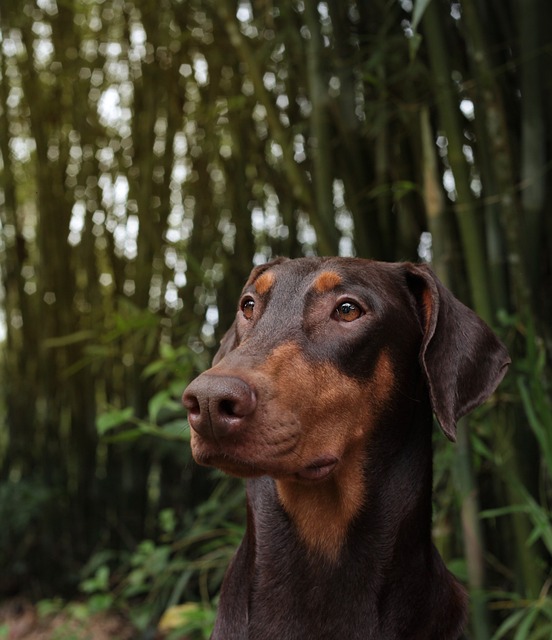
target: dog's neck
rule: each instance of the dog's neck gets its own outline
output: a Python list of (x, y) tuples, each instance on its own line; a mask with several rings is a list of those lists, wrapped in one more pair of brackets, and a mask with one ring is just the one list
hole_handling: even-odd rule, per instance
[[(398, 403), (400, 410), (395, 409), (392, 415), (382, 416), (382, 424), (359, 442), (353, 442), (343, 454), (339, 464), (330, 477), (320, 482), (306, 483), (292, 479), (275, 481), (276, 495), (269, 498), (277, 511), (283, 509), (289, 520), (288, 526), (308, 554), (330, 565), (339, 565), (356, 535), (368, 550), (372, 546), (367, 541), (372, 540), (380, 547), (379, 539), (384, 540), (392, 549), (402, 526), (409, 526), (408, 538), (419, 546), (427, 548), (430, 544), (431, 530), (432, 454), (431, 438), (432, 414), (425, 387), (421, 387), (409, 403)], [(373, 559), (372, 565), (382, 557), (379, 555)], [(260, 535), (262, 522), (258, 522), (257, 526)]]
[[(247, 608), (248, 638), (256, 640), (310, 638), (320, 640), (340, 637), (340, 625), (345, 620), (358, 620), (358, 638), (364, 640), (456, 638), (463, 619), (464, 602), (461, 590), (446, 570), (431, 541), (431, 477), (432, 473), (431, 414), (428, 403), (419, 404), (410, 432), (403, 430), (404, 444), (390, 452), (379, 447), (389, 448), (389, 437), (374, 440), (363, 454), (361, 469), (355, 470), (366, 488), (359, 507), (344, 529), (345, 515), (352, 504), (340, 504), (336, 484), (304, 486), (292, 496), (301, 509), (306, 508), (312, 522), (285, 506), (290, 488), (267, 477), (248, 481), (248, 524), (246, 536), (235, 562), (242, 563), (243, 575), (249, 576), (248, 584), (234, 585), (245, 592), (242, 601)], [(289, 628), (290, 619), (297, 625), (308, 619), (309, 629)], [(434, 635), (428, 635), (427, 618), (434, 619)], [(397, 607), (404, 613), (398, 617), (392, 613)], [(305, 527), (310, 537), (305, 539)]]
[(285, 534), (307, 564), (317, 567), (321, 564), (329, 571), (339, 572), (348, 561), (352, 547), (355, 551), (355, 563), (360, 561), (359, 554), (365, 553), (372, 572), (383, 575), (390, 559), (398, 556), (404, 538), (408, 538), (409, 554), (415, 548), (427, 554), (431, 546), (431, 511), (432, 473), (431, 414), (428, 409), (422, 422), (417, 410), (417, 417), (403, 433), (403, 444), (394, 448), (388, 431), (379, 441), (376, 435), (365, 448), (352, 451), (342, 469), (337, 469), (333, 476), (321, 482), (309, 484), (265, 478), (248, 482), (249, 503), (253, 516), (257, 550), (268, 551), (276, 530)]

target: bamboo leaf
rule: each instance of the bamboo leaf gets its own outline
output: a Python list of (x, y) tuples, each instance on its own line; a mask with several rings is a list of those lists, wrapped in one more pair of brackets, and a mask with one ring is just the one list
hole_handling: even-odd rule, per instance
[(176, 420), (162, 426), (161, 431), (164, 437), (169, 437), (172, 439), (182, 440), (185, 441), (189, 441), (190, 437), (190, 432), (189, 425), (187, 420), (182, 419), (180, 420)]
[(496, 632), (492, 637), (492, 640), (499, 640), (504, 637), (511, 630), (516, 628), (520, 620), (522, 620), (527, 610), (523, 609), (514, 613), (507, 618), (500, 626)]
[(99, 416), (96, 422), (96, 427), (99, 434), (103, 435), (109, 431), (129, 421), (133, 416), (133, 409), (129, 407), (121, 410), (113, 410)]
[(485, 510), (480, 512), (480, 517), (484, 519), (499, 517), (506, 515), (511, 515), (515, 513), (527, 513), (530, 509), (525, 505), (512, 505), (508, 506), (499, 508)]
[(526, 640), (529, 636), (532, 627), (539, 614), (539, 610), (536, 608), (531, 608), (527, 613), (525, 617), (518, 627), (518, 628), (514, 637), (514, 640)]
[(59, 348), (75, 344), (89, 340), (94, 337), (94, 333), (92, 331), (84, 330), (62, 336), (46, 339), (43, 343), (44, 347), (48, 349)]
[(172, 399), (168, 391), (161, 391), (152, 397), (148, 404), (148, 415), (150, 420), (154, 422), (156, 421), (162, 409), (166, 408), (168, 404)]
[(103, 440), (109, 444), (127, 442), (135, 440), (145, 434), (142, 428), (138, 427), (131, 429), (125, 430), (112, 436), (108, 436)]
[(413, 9), (411, 25), (413, 30), (416, 31), (418, 26), (422, 19), (425, 11), (431, 0), (416, 0)]
[(543, 639), (549, 640), (552, 636), (552, 625), (547, 624), (534, 631), (531, 637), (531, 640), (545, 640)]

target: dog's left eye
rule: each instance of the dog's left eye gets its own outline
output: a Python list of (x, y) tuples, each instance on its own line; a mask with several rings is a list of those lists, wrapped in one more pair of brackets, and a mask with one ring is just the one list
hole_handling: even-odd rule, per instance
[(345, 301), (337, 306), (334, 312), (334, 318), (338, 320), (346, 322), (350, 322), (355, 320), (359, 318), (363, 313), (361, 308), (356, 304), (349, 301)]
[(241, 307), (242, 312), (244, 317), (248, 320), (252, 318), (255, 306), (255, 302), (251, 298), (247, 298), (242, 302)]

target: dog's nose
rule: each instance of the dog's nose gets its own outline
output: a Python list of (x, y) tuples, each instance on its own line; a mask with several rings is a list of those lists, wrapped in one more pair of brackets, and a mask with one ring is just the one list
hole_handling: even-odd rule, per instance
[(218, 439), (237, 434), (245, 426), (245, 419), (253, 413), (257, 405), (255, 390), (241, 378), (236, 377), (202, 374), (191, 383), (184, 392), (182, 401), (188, 412), (188, 418), (190, 425), (198, 434), (207, 439)]

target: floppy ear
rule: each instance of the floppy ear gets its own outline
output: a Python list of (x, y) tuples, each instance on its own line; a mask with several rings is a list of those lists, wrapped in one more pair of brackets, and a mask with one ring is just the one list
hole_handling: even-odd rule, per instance
[(426, 265), (408, 265), (407, 281), (416, 303), (423, 330), (423, 338), (420, 353), (420, 360), (428, 385), (433, 410), (446, 436), (452, 441), (456, 441), (456, 423), (461, 417), (480, 404), (494, 391), (504, 376), (511, 361), (503, 344), (486, 324), (472, 311), (455, 298), (442, 284), (431, 270)]

